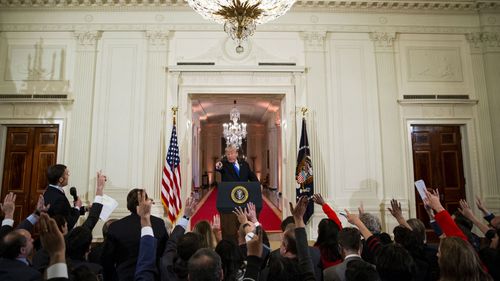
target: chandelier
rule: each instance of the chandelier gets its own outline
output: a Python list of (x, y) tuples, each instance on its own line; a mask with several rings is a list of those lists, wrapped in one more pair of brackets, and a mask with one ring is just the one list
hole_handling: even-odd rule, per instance
[(240, 113), (236, 107), (236, 99), (234, 105), (230, 113), (230, 119), (233, 123), (223, 123), (223, 134), (226, 141), (226, 146), (233, 145), (238, 148), (242, 145), (242, 140), (246, 138), (247, 133), (246, 128), (247, 124), (242, 122), (243, 123), (237, 123), (240, 118)]
[(240, 53), (244, 51), (241, 45), (242, 41), (246, 39), (253, 34), (258, 24), (263, 24), (273, 20), (285, 14), (292, 6), (296, 0), (187, 0), (188, 4), (198, 13), (204, 18), (224, 25), (224, 30), (231, 38), (237, 42), (236, 52)]

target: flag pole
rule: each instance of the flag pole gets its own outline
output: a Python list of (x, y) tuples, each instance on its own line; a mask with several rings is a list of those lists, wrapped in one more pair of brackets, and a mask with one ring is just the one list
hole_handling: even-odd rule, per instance
[[(308, 112), (308, 108), (304, 106), (303, 107), (302, 106), (300, 110), (302, 113), (302, 119), (305, 119), (306, 113)], [(305, 189), (304, 186), (305, 185), (304, 182), (300, 184), (301, 188), (301, 192), (304, 192)]]

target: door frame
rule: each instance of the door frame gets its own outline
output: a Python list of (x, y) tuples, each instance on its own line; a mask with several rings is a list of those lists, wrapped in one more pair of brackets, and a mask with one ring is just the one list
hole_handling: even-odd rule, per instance
[[(7, 127), (43, 127), (49, 125), (59, 125), (58, 132), (57, 161), (58, 164), (64, 162), (65, 148), (64, 143), (66, 131), (65, 126), (65, 122), (64, 118), (42, 119), (32, 119), (28, 118), (26, 119), (0, 119), (0, 149), (3, 153), (0, 153), (0, 171), (2, 171), (0, 174), (0, 183), (3, 182), (3, 172), (5, 159), (5, 155), (7, 132)], [(0, 193), (2, 188), (0, 185)]]
[[(405, 190), (409, 203), (409, 217), (416, 217), (416, 201), (414, 189), (414, 173), (413, 150), (411, 138), (411, 125), (455, 125), (460, 127), (462, 152), (462, 158), (464, 171), (466, 200), (472, 199), (482, 194), (482, 190), (478, 165), (478, 149), (476, 139), (476, 130), (472, 119), (466, 118), (435, 118), (431, 119), (415, 118), (406, 118), (405, 122), (405, 130), (406, 134), (405, 139), (406, 155), (405, 159), (406, 173), (406, 186), (411, 188)], [(477, 211), (474, 203), (470, 204), (471, 208)]]
[[(283, 198), (295, 198), (295, 186), (291, 184), (289, 179), (295, 174), (295, 162), (300, 135), (298, 135), (297, 124), (301, 124), (301, 117), (298, 113), (297, 105), (306, 105), (304, 82), (305, 69), (301, 67), (287, 67), (275, 70), (250, 68), (246, 69), (217, 69), (209, 68), (193, 69), (182, 66), (168, 68), (168, 80), (170, 85), (168, 89), (167, 104), (178, 106), (179, 110), (177, 114), (177, 126), (178, 142), (180, 151), (188, 160), (181, 163), (182, 177), (182, 183), (190, 183), (192, 176), (192, 125), (191, 94), (223, 94), (242, 95), (255, 94), (270, 95), (275, 94), (283, 96), (281, 103), (281, 155), (282, 165), (279, 176), (280, 184), (281, 182)], [(168, 123), (164, 136), (168, 141), (171, 128), (172, 113), (170, 109), (165, 108), (165, 116)], [(190, 188), (185, 188), (181, 196), (183, 201), (189, 194)], [(287, 209), (282, 201), (283, 216), (287, 216)], [(154, 196), (159, 196), (155, 191)]]

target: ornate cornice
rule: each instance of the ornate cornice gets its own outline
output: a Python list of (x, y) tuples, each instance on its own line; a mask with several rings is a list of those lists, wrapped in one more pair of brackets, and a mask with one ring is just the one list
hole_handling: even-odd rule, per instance
[[(422, 0), (406, 1), (384, 0), (299, 0), (294, 5), (293, 9), (297, 11), (313, 10), (320, 11), (339, 11), (343, 10), (354, 11), (401, 11), (408, 12), (412, 11), (425, 12), (437, 11), (453, 13), (460, 12), (471, 12), (486, 11), (491, 12), (496, 11), (500, 11), (500, 2), (497, 0)], [(52, 9), (103, 9), (124, 8), (129, 10), (137, 8), (142, 9), (156, 9), (160, 7), (167, 8), (187, 8), (186, 0), (117, 0), (14, 0), (0, 0), (0, 8), (12, 8), (35, 9), (49, 8)]]

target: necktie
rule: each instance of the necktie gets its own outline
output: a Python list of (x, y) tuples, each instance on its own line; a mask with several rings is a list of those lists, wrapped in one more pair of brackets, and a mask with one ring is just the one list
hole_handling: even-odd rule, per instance
[(237, 165), (235, 164), (237, 163), (233, 163), (233, 165), (237, 175), (239, 176), (239, 169)]

